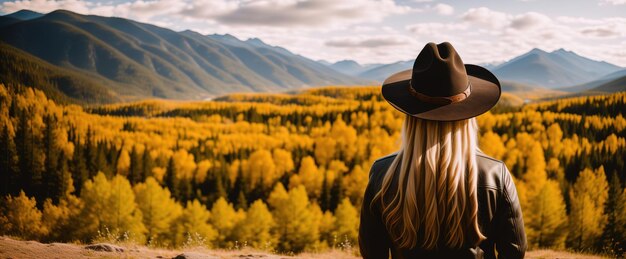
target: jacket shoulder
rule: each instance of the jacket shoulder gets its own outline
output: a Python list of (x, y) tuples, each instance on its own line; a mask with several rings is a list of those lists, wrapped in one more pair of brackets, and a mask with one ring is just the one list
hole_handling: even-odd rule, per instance
[(503, 178), (508, 176), (508, 171), (503, 161), (498, 160), (491, 157), (481, 152), (477, 152), (476, 155), (478, 170), (479, 172), (478, 187), (501, 189), (503, 185), (502, 184)]
[(374, 174), (384, 174), (387, 170), (393, 161), (397, 156), (397, 152), (390, 154), (377, 159), (373, 164), (370, 173), (370, 177), (371, 179)]

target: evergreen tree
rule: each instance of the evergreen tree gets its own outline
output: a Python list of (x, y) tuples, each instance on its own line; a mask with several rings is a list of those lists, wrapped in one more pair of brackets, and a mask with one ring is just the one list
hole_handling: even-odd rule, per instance
[(89, 178), (93, 178), (99, 171), (96, 159), (97, 157), (97, 149), (95, 141), (95, 134), (92, 128), (88, 127), (84, 145), (84, 159)]
[(3, 168), (0, 172), (0, 197), (4, 197), (8, 194), (16, 195), (18, 193), (19, 183), (19, 164), (17, 152), (15, 144), (9, 132), (8, 126), (4, 126), (0, 134), (0, 168)]
[(113, 174), (113, 171), (107, 159), (107, 152), (108, 154), (107, 146), (108, 146), (106, 142), (104, 141), (99, 141), (97, 145), (97, 152), (95, 160), (96, 166), (100, 171), (104, 173), (107, 178), (112, 178)]
[(56, 117), (47, 114), (44, 118), (44, 133), (43, 137), (44, 143), (45, 160), (44, 164), (45, 168), (45, 172), (43, 175), (43, 185), (42, 183), (43, 191), (43, 199), (50, 198), (54, 204), (58, 204), (61, 197), (64, 193), (63, 184), (64, 171), (59, 171), (63, 169), (58, 163), (60, 162), (60, 157), (63, 152), (58, 148), (57, 133), (58, 129), (56, 125), (57, 121)]
[(169, 189), (172, 195), (176, 200), (180, 200), (181, 196), (180, 194), (180, 190), (178, 186), (179, 182), (177, 175), (176, 168), (174, 162), (174, 158), (172, 157), (171, 156), (168, 162), (165, 174), (164, 179), (165, 186)]
[(40, 141), (36, 139), (34, 126), (30, 119), (29, 110), (24, 109), (20, 111), (20, 113), (15, 143), (17, 148), (20, 176), (19, 186), (23, 188), (26, 194), (32, 196), (39, 197), (41, 192), (41, 186), (42, 176), (41, 172), (44, 167), (42, 164), (41, 149), (38, 148)]
[(604, 252), (618, 257), (626, 252), (626, 189), (622, 188), (619, 176), (614, 172), (609, 183), (608, 198), (606, 203), (607, 221), (602, 237), (603, 244), (602, 245)]
[(321, 200), (320, 205), (322, 210), (327, 212), (330, 208), (331, 199), (331, 195), (330, 188), (328, 182), (328, 171), (325, 171), (323, 181), (321, 194), (320, 199)]
[(152, 177), (152, 171), (154, 167), (154, 162), (147, 147), (145, 148), (142, 157), (142, 163), (141, 167), (142, 171), (142, 179), (147, 179), (148, 177)]
[(343, 184), (343, 174), (339, 173), (335, 178), (331, 189), (331, 197), (329, 205), (329, 210), (334, 211), (342, 200), (343, 200), (344, 195)]
[(239, 193), (237, 200), (236, 207), (238, 209), (243, 209), (243, 210), (247, 209), (248, 205), (248, 202), (244, 193), (242, 189)]
[(133, 147), (130, 154), (130, 165), (129, 169), (128, 178), (132, 186), (140, 182), (142, 182), (145, 180), (142, 178), (143, 174), (143, 170), (141, 167), (143, 162), (137, 150), (136, 146), (133, 146)]
[(82, 194), (82, 189), (84, 182), (89, 179), (89, 175), (85, 161), (83, 158), (83, 147), (80, 143), (80, 139), (77, 139), (75, 143), (75, 147), (73, 156), (71, 169), (74, 188), (78, 194)]

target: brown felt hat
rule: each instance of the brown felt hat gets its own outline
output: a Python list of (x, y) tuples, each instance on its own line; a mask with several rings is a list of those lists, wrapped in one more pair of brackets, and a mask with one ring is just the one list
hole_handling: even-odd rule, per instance
[(437, 44), (430, 42), (424, 47), (417, 57), (412, 69), (407, 70), (393, 74), (384, 81), (382, 87), (382, 95), (392, 106), (404, 113), (422, 119), (440, 121), (453, 121), (466, 119), (477, 116), (490, 110), (499, 100), (501, 93), (501, 87), (497, 78), (488, 70), (480, 66), (467, 64), (465, 65), (451, 44), (447, 42)]

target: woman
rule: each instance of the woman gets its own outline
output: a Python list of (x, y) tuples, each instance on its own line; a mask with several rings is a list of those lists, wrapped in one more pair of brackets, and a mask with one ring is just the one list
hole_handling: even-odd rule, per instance
[(365, 258), (407, 258), (524, 258), (526, 240), (521, 212), (515, 186), (507, 169), (503, 163), (480, 152), (477, 146), (477, 125), (475, 117), (487, 111), (496, 104), (500, 96), (500, 86), (496, 77), (484, 68), (473, 65), (465, 65), (449, 42), (440, 44), (428, 43), (417, 57), (412, 70), (403, 71), (390, 76), (382, 85), (382, 95), (393, 107), (406, 114), (402, 130), (402, 141), (400, 150), (396, 153), (379, 159), (372, 166), (361, 212), (359, 239), (361, 254)]

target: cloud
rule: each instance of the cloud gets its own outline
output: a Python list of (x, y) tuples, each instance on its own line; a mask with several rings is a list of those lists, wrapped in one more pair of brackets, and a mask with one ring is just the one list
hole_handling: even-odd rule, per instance
[(622, 5), (626, 4), (626, 0), (601, 0), (600, 3), (600, 5)]
[(534, 12), (527, 13), (516, 16), (511, 19), (510, 27), (515, 29), (522, 30), (526, 30), (536, 28), (551, 23), (551, 19), (545, 15)]
[(396, 36), (390, 35), (391, 36), (382, 37), (382, 36), (366, 38), (357, 39), (353, 38), (345, 38), (333, 39), (325, 42), (325, 45), (330, 47), (345, 48), (375, 48), (392, 46), (405, 45), (410, 41), (403, 37)]
[(48, 12), (58, 9), (66, 9), (80, 13), (110, 16), (117, 16), (145, 21), (159, 21), (163, 16), (174, 17), (188, 21), (197, 21), (235, 26), (296, 27), (318, 27), (339, 26), (343, 27), (355, 24), (379, 22), (391, 15), (402, 14), (416, 10), (408, 6), (399, 5), (392, 0), (347, 0), (343, 1), (331, 0), (279, 0), (273, 1), (265, 0), (257, 1), (235, 0), (133, 0), (121, 3), (109, 2), (105, 4), (97, 3), (85, 0), (20, 0), (1, 3), (0, 10), (7, 13), (23, 9), (28, 9), (40, 12)]
[(432, 8), (439, 14), (442, 15), (450, 15), (454, 14), (454, 7), (450, 5), (440, 3), (436, 5)]
[(617, 37), (621, 35), (619, 31), (618, 32), (615, 28), (607, 27), (588, 27), (581, 30), (580, 31), (581, 33), (587, 36), (601, 38), (606, 38)]
[(443, 23), (444, 22), (417, 23), (404, 27), (422, 42), (435, 41), (450, 41), (464, 58), (471, 62), (478, 63), (501, 61), (522, 54), (535, 47), (549, 51), (560, 48), (566, 48), (588, 57), (616, 63), (622, 65), (626, 64), (626, 59), (621, 52), (616, 50), (626, 49), (626, 41), (617, 41), (626, 37), (626, 18), (616, 17), (600, 18), (570, 17), (562, 16), (550, 17), (540, 12), (528, 12), (515, 14), (502, 12), (483, 7), (469, 9), (461, 15), (459, 20)]
[(462, 19), (467, 22), (468, 22), (494, 29), (505, 27), (509, 22), (509, 16), (505, 13), (494, 11), (486, 7), (481, 7), (479, 8), (471, 8), (466, 12), (462, 15)]
[(405, 29), (419, 36), (424, 37), (431, 37), (443, 35), (448, 35), (457, 31), (463, 30), (467, 28), (467, 24), (457, 23), (420, 23), (407, 26)]
[(375, 1), (371, 0), (360, 1), (312, 0), (306, 1), (286, 0), (275, 2), (265, 1), (241, 2), (239, 6), (231, 11), (216, 17), (215, 19), (225, 24), (236, 25), (274, 26), (287, 27), (309, 26), (340, 25), (344, 26), (352, 24), (368, 22), (377, 22), (390, 15), (407, 13), (412, 10), (410, 7), (397, 5), (394, 1), (390, 0)]
[(89, 5), (93, 5), (93, 4), (80, 0), (61, 0), (57, 1), (43, 0), (20, 0), (18, 1), (6, 2), (2, 3), (2, 11), (6, 13), (10, 13), (18, 11), (24, 9), (28, 9), (34, 11), (45, 13), (53, 11), (59, 9), (66, 9), (76, 11), (74, 12), (88, 13), (90, 8)]

